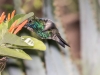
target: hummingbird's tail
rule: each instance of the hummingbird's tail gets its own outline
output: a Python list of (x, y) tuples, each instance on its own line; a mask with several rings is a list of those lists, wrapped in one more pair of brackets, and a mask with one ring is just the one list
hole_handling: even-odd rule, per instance
[(56, 40), (61, 46), (65, 48), (65, 44), (66, 45), (69, 47), (71, 46), (69, 45), (68, 45), (64, 39), (59, 35), (56, 35)]

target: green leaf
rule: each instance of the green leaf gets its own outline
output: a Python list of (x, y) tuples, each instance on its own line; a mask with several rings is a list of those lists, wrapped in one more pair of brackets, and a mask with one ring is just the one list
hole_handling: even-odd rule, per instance
[[(0, 24), (0, 33), (1, 34), (3, 33), (2, 32), (2, 30), (3, 26), (4, 25)], [(0, 40), (1, 40), (2, 36), (2, 35), (1, 36), (0, 34)]]
[(26, 46), (30, 46), (22, 40), (21, 37), (18, 36), (10, 33), (8, 32), (6, 33), (4, 34), (6, 35), (4, 35), (2, 40), (0, 40), (1, 41), (0, 44), (8, 43), (13, 45)]
[(18, 58), (31, 60), (31, 57), (22, 50), (16, 49), (12, 49), (0, 46), (0, 55), (2, 56), (6, 56)]
[(6, 21), (0, 24), (0, 41), (2, 39), (4, 35), (7, 31), (8, 29), (7, 30), (8, 26), (8, 21)]
[(8, 25), (8, 30), (12, 24), (18, 19), (26, 15), (24, 14), (19, 14), (15, 15), (9, 22)]
[(35, 13), (31, 12), (22, 17), (18, 19), (18, 21), (16, 25), (18, 25), (29, 18), (35, 15), (33, 14)]
[(3, 39), (3, 37), (8, 30), (8, 21), (4, 22), (6, 23), (2, 23), (2, 35), (1, 33), (2, 37)]
[(25, 49), (32, 49), (35, 50), (33, 49), (44, 51), (46, 50), (46, 48), (45, 44), (41, 41), (35, 38), (28, 36), (20, 36), (24, 39), (22, 40), (26, 40), (30, 38), (33, 42), (34, 46), (26, 47), (22, 47)]

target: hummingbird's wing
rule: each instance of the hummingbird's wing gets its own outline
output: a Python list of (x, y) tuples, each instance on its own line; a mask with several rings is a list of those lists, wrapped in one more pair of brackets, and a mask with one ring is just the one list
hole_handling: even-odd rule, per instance
[(59, 32), (58, 34), (54, 34), (52, 37), (53, 40), (57, 42), (63, 47), (65, 48), (65, 44), (66, 45), (70, 47), (66, 42), (60, 35)]
[(57, 36), (58, 39), (59, 37), (58, 43), (63, 46), (64, 45), (66, 45), (70, 47), (66, 42), (60, 35), (59, 33)]

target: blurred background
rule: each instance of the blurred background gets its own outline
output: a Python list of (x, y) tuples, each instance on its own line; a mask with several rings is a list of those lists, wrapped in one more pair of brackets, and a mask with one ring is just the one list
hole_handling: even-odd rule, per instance
[(61, 35), (71, 47), (69, 48), (70, 47), (63, 48), (53, 41), (50, 40), (44, 41), (47, 47), (47, 50), (43, 52), (38, 50), (30, 51), (26, 50), (27, 53), (31, 56), (33, 60), (30, 61), (26, 60), (17, 59), (9, 58), (5, 69), (2, 73), (2, 75), (100, 75), (100, 45), (99, 47), (100, 43), (100, 21), (99, 23), (100, 17), (100, 0), (0, 0), (0, 15), (3, 11), (7, 14), (15, 9), (16, 10), (16, 14), (23, 14), (31, 12), (34, 12), (35, 16), (39, 17), (39, 18), (43, 17), (44, 18), (48, 18), (55, 22), (61, 34)]

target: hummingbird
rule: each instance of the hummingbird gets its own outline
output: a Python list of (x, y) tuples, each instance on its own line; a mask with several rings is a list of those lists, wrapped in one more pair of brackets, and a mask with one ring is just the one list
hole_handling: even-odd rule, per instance
[(49, 19), (44, 18), (30, 17), (28, 20), (27, 24), (23, 27), (26, 28), (31, 31), (33, 31), (42, 39), (51, 39), (55, 41), (61, 45), (61, 46), (65, 48), (65, 44), (66, 45), (70, 47), (66, 42), (61, 36), (54, 22), (53, 22)]

